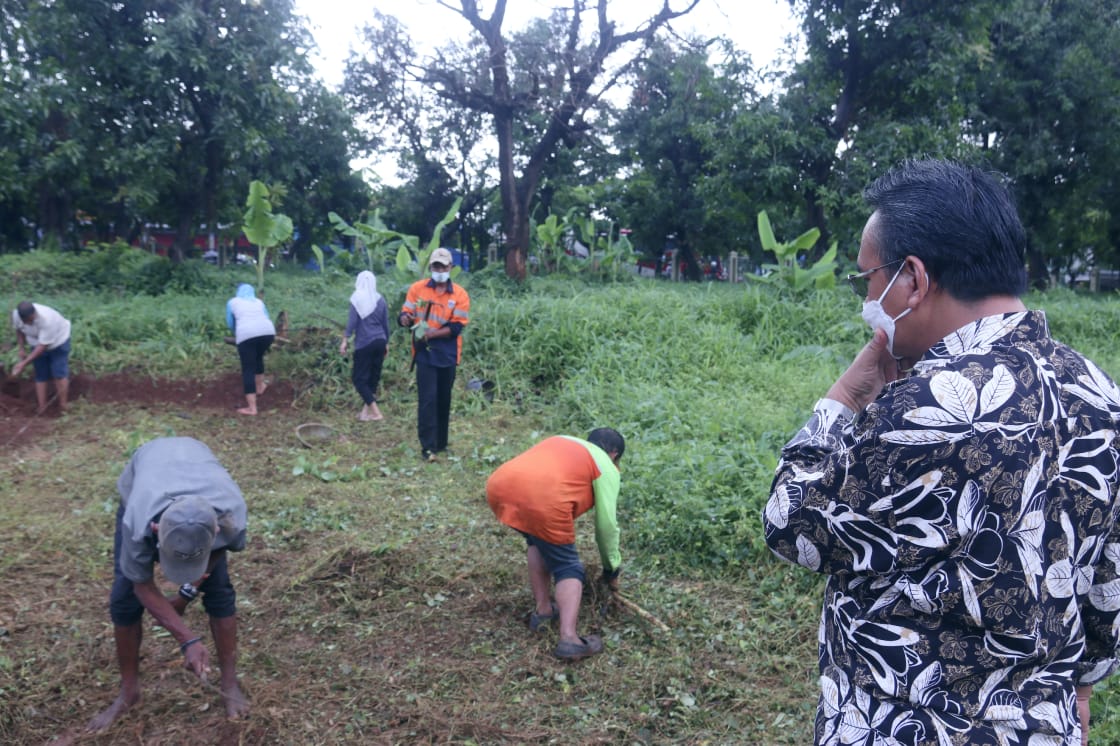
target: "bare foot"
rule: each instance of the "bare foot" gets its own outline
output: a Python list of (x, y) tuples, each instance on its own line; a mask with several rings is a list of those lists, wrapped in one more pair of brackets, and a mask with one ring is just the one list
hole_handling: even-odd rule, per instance
[(236, 409), (239, 414), (251, 416), (256, 416), (258, 413), (255, 408), (251, 409), (247, 407)]
[(230, 718), (238, 718), (248, 714), (250, 707), (247, 699), (236, 682), (229, 686), (223, 686), (222, 693), (223, 702), (225, 702), (227, 715)]
[(83, 726), (77, 726), (57, 736), (52, 740), (48, 740), (45, 745), (54, 746), (72, 746), (76, 743), (88, 743), (88, 739), (84, 737), (90, 733), (85, 730)]
[(259, 386), (256, 392), (257, 396), (261, 395), (268, 389), (269, 383), (266, 381)]
[(363, 408), (359, 413), (357, 419), (360, 421), (369, 421), (374, 419), (367, 410)]
[(383, 419), (383, 416), (376, 404), (372, 404), (370, 410), (370, 414), (369, 419), (373, 421), (379, 421)]
[(121, 692), (110, 706), (95, 716), (87, 725), (86, 730), (90, 732), (98, 732), (106, 729), (140, 700), (139, 694), (128, 696)]

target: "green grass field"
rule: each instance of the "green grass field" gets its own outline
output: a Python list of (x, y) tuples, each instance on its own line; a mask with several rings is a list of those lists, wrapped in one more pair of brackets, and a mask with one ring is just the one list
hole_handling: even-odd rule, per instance
[[(405, 338), (395, 336), (383, 380), (383, 423), (362, 423), (337, 344), (352, 278), (282, 271), (269, 274), (265, 298), (272, 313), (288, 312), (291, 339), (268, 356), (269, 375), (277, 382), (257, 419), (236, 418), (231, 407), (199, 406), (181, 395), (143, 405), (79, 398), (64, 418), (0, 418), (0, 700), (0, 743), (42, 743), (66, 735), (82, 743), (475, 743), (803, 744), (809, 741), (816, 702), (816, 633), (822, 580), (771, 558), (762, 538), (760, 516), (779, 449), (866, 338), (857, 300), (845, 289), (789, 298), (750, 286), (681, 285), (642, 280), (602, 286), (547, 278), (518, 288), (486, 273), (468, 279), (473, 303), (452, 418), (450, 456), (432, 465), (419, 461)], [(250, 510), (250, 546), (231, 560), (241, 623), (240, 674), (254, 711), (245, 721), (226, 722), (215, 690), (182, 671), (177, 646), (161, 628), (147, 627), (143, 650), (144, 700), (102, 736), (83, 736), (76, 730), (114, 697), (118, 677), (106, 601), (111, 573), (115, 480), (136, 445), (169, 434), (194, 436), (209, 444), (244, 490)], [(597, 585), (586, 588), (580, 627), (603, 633), (607, 653), (573, 666), (553, 660), (554, 634), (532, 637), (522, 619), (531, 606), (522, 541), (495, 521), (484, 500), (484, 482), (495, 466), (548, 434), (585, 432), (598, 425), (616, 426), (627, 438), (621, 510), (624, 593), (668, 625), (669, 633), (614, 605)], [(233, 348), (224, 344), (223, 306), (237, 280), (252, 281), (251, 274), (200, 266), (184, 292), (149, 296), (118, 283), (73, 289), (47, 280), (42, 258), (0, 258), (12, 281), (0, 294), (5, 309), (27, 295), (60, 309), (74, 321), (74, 368), (80, 376), (191, 379), (201, 392), (238, 370)], [(1047, 310), (1055, 336), (1085, 352), (1114, 376), (1120, 374), (1120, 310), (1114, 298), (1057, 293), (1027, 299)], [(1120, 738), (1120, 687), (1110, 684), (1094, 697), (1094, 742)], [(331, 424), (338, 436), (312, 449), (300, 445), (293, 428), (308, 420)], [(583, 519), (578, 542), (591, 578), (599, 572), (590, 519)], [(465, 386), (472, 377), (494, 382), (493, 401)], [(380, 289), (393, 304), (404, 286), (385, 276)], [(204, 626), (203, 612), (193, 607), (188, 622)]]

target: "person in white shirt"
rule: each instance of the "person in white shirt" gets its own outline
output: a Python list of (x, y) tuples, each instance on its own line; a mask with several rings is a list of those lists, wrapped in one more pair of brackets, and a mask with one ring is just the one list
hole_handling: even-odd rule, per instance
[(53, 379), (60, 410), (65, 410), (68, 402), (69, 378), (69, 363), (71, 322), (53, 308), (24, 300), (12, 311), (11, 320), (18, 340), (20, 360), (12, 369), (12, 376), (19, 376), (28, 364), (32, 364), (35, 374), (35, 388), (39, 414), (45, 412), (48, 406), (48, 382)]
[(237, 410), (241, 415), (257, 415), (257, 397), (265, 391), (267, 384), (264, 379), (264, 356), (275, 339), (276, 329), (262, 300), (256, 298), (253, 286), (244, 283), (239, 286), (235, 297), (227, 301), (226, 312), (227, 325), (234, 333), (242, 370), (243, 392), (246, 399), (246, 406)]

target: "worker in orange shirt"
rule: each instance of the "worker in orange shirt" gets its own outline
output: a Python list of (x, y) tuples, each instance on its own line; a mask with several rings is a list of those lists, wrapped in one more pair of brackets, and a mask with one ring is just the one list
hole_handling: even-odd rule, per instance
[[(619, 462), (625, 450), (624, 438), (612, 428), (594, 429), (585, 440), (569, 436), (551, 436), (499, 467), (488, 479), (486, 489), (488, 503), (500, 522), (520, 532), (526, 538), (528, 571), (536, 606), (529, 616), (529, 628), (536, 633), (554, 621), (559, 620), (559, 640), (553, 655), (564, 660), (577, 660), (603, 652), (602, 639), (595, 635), (579, 636), (576, 629), (586, 572), (575, 548), (575, 519), (594, 507), (596, 538), (602, 562), (604, 582), (617, 591), (621, 566), (616, 512), (620, 483)], [(551, 580), (555, 580), (555, 603), (550, 596)]]
[(437, 453), (447, 450), (452, 390), (462, 352), (462, 331), (469, 321), (470, 298), (466, 290), (451, 281), (452, 255), (448, 249), (438, 248), (433, 251), (429, 260), (430, 278), (421, 279), (410, 286), (398, 318), (398, 325), (411, 328), (413, 337), (412, 351), (418, 392), (417, 429), (423, 461), (435, 461)]

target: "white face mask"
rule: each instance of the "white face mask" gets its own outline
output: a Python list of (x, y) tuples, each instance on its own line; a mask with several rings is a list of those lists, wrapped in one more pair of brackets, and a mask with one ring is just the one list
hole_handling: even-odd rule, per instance
[(438, 283), (447, 282), (450, 277), (450, 272), (437, 272), (433, 271), (431, 274), (433, 280)]
[(911, 309), (907, 308), (897, 316), (892, 318), (885, 310), (882, 305), (883, 300), (905, 266), (904, 263), (896, 272), (878, 299), (864, 302), (861, 315), (863, 319), (873, 330), (882, 329), (887, 333), (887, 351), (897, 360), (902, 359), (894, 353), (893, 346), (895, 331), (895, 322), (910, 313)]

